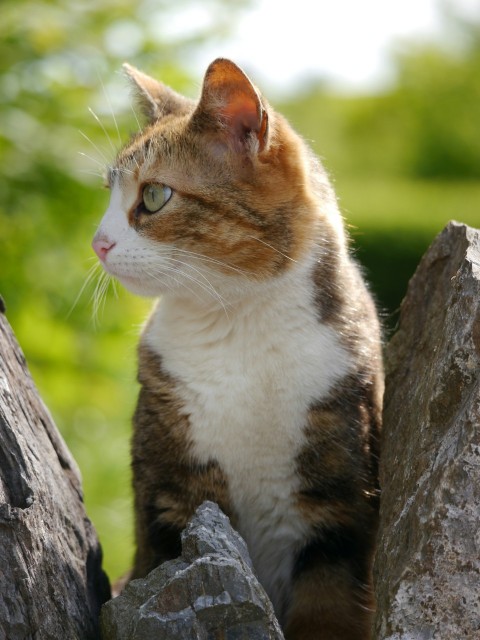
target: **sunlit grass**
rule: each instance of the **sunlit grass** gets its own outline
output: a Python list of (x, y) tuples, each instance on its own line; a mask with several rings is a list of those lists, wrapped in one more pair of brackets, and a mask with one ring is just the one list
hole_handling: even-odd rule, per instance
[(480, 226), (480, 181), (425, 181), (386, 177), (376, 179), (354, 178), (349, 176), (344, 178), (338, 177), (335, 184), (341, 207), (347, 222), (357, 227), (358, 232), (362, 233), (362, 228), (384, 230), (398, 228), (409, 230), (413, 236), (415, 233), (432, 235), (440, 232), (449, 220), (455, 220), (474, 226)]
[(401, 301), (406, 292), (408, 283), (422, 256), (436, 236), (450, 220), (480, 227), (480, 182), (441, 182), (417, 181), (387, 177), (375, 180), (348, 178), (338, 178), (336, 185), (342, 211), (350, 231), (357, 257), (364, 266), (383, 317), (388, 335), (395, 326)]

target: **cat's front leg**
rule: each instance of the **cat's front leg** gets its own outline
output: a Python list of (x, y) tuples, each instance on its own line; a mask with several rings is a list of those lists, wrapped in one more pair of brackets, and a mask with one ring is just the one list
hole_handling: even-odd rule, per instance
[(132, 578), (143, 577), (160, 564), (164, 562), (178, 557), (181, 553), (181, 534), (199, 506), (206, 500), (216, 502), (227, 515), (232, 516), (226, 481), (219, 467), (213, 462), (206, 465), (200, 465), (193, 462), (178, 467), (177, 476), (162, 476), (159, 482), (149, 483), (140, 467), (137, 474), (134, 469), (135, 503), (135, 523), (136, 553)]

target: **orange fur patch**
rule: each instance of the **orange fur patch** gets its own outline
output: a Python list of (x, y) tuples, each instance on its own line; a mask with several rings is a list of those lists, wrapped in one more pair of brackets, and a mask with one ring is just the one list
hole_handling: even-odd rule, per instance
[[(246, 168), (233, 161), (226, 165), (224, 159), (218, 160), (202, 142), (202, 133), (192, 132), (188, 125), (188, 118), (167, 117), (150, 127), (122, 151), (117, 160), (124, 184), (136, 184), (138, 197), (129, 214), (129, 222), (140, 233), (153, 240), (225, 262), (252, 277), (259, 278), (267, 277), (287, 268), (304, 253), (314, 234), (316, 213), (315, 199), (309, 188), (302, 148), (286, 122), (280, 117), (276, 118), (270, 146)], [(143, 187), (150, 182), (160, 183), (170, 186), (174, 192), (170, 202), (159, 214), (135, 216), (135, 209), (140, 202)]]

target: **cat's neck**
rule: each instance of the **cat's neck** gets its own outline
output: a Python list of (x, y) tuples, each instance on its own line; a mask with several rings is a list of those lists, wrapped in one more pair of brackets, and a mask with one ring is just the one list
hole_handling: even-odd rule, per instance
[(240, 283), (228, 290), (224, 289), (215, 296), (194, 292), (168, 293), (160, 299), (150, 319), (146, 332), (154, 341), (167, 330), (171, 340), (171, 333), (186, 336), (187, 341), (219, 340), (234, 332), (240, 326), (243, 332), (249, 325), (254, 332), (260, 324), (264, 327), (272, 323), (282, 322), (297, 313), (301, 316), (304, 307), (313, 303), (313, 284), (311, 276), (316, 257), (312, 255), (302, 261), (294, 263), (283, 275), (261, 282)]

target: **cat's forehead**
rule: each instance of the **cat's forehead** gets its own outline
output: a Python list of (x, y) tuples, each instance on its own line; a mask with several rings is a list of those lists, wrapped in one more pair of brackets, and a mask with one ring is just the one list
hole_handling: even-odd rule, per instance
[(178, 128), (174, 129), (163, 126), (152, 126), (133, 136), (119, 152), (114, 165), (108, 172), (107, 179), (110, 185), (117, 180), (124, 182), (143, 179), (148, 174), (164, 166), (174, 166), (184, 161), (180, 152), (183, 146), (181, 142), (182, 133)]
[(178, 138), (178, 132), (174, 133), (164, 127), (149, 127), (148, 129), (132, 137), (119, 153), (117, 158), (116, 165), (119, 168), (132, 165), (140, 166), (166, 156), (168, 157), (172, 155), (174, 144), (174, 138)]
[(189, 117), (179, 117), (165, 118), (148, 126), (142, 131), (134, 135), (120, 151), (113, 166), (107, 173), (107, 181), (110, 187), (117, 181), (120, 187), (127, 189), (133, 185), (152, 181), (165, 183), (173, 188), (183, 190), (204, 186), (212, 182), (217, 183), (228, 176), (228, 171), (223, 162), (219, 162), (208, 146), (202, 143), (202, 139), (189, 126)]

